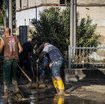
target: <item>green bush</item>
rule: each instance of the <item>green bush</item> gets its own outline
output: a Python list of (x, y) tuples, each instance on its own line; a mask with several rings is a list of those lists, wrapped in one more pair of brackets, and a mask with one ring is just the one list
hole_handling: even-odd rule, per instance
[(0, 12), (0, 25), (3, 25), (3, 18)]
[[(33, 36), (38, 38), (40, 42), (41, 41), (49, 41), (56, 46), (64, 53), (66, 51), (68, 51), (68, 46), (70, 43), (69, 44), (70, 30), (70, 12), (68, 6), (66, 9), (61, 12), (60, 9), (56, 8), (52, 8), (44, 10), (41, 14), (40, 12), (40, 20), (33, 19), (32, 22), (33, 26), (34, 25), (36, 29), (36, 31), (33, 31), (32, 34)], [(92, 21), (88, 16), (85, 20), (85, 18), (82, 18), (79, 22), (77, 17), (77, 21), (78, 27), (77, 25), (76, 45), (79, 46), (83, 46), (81, 47), (86, 46), (84, 47), (91, 46), (96, 46), (100, 43), (98, 41), (99, 35), (97, 35), (94, 33), (97, 26), (98, 25), (94, 24), (92, 26)]]

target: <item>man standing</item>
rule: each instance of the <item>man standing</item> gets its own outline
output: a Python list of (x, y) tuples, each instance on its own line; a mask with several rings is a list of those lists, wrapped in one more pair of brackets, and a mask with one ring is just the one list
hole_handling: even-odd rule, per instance
[(17, 63), (19, 59), (18, 57), (19, 53), (21, 53), (23, 49), (22, 48), (19, 41), (18, 40), (16, 36), (12, 36), (11, 34), (11, 30), (9, 28), (5, 28), (4, 31), (4, 35), (1, 39), (0, 44), (0, 52), (2, 52), (3, 50), (4, 54), (4, 62), (3, 67), (4, 65), (3, 69), (3, 73), (4, 85), (4, 96), (7, 97), (8, 97), (8, 87), (11, 82), (12, 82), (12, 83), (14, 87), (14, 91), (15, 93), (19, 91), (19, 89), (17, 83), (16, 77), (17, 71)]
[(48, 56), (50, 60), (50, 65), (49, 65), (52, 71), (52, 78), (55, 89), (56, 87), (57, 95), (66, 95), (64, 92), (64, 85), (61, 77), (60, 76), (60, 70), (63, 63), (63, 57), (59, 49), (53, 45), (52, 45), (48, 43), (44, 43), (44, 48), (41, 54), (40, 55), (40, 60), (45, 56), (43, 55), (48, 55)]

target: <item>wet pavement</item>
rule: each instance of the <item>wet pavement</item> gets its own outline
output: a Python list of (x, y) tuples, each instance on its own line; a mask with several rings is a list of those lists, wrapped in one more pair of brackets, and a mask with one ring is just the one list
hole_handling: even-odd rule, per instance
[[(58, 96), (53, 96), (49, 95), (45, 96), (46, 95), (42, 96), (41, 95), (39, 96), (36, 97), (37, 96), (32, 97), (34, 96), (31, 96), (31, 99), (27, 101), (23, 102), (12, 102), (12, 101), (7, 104), (105, 104), (102, 102), (98, 102), (90, 100), (86, 100), (72, 96), (68, 97)], [(0, 104), (5, 104), (3, 99), (0, 99)]]
[[(30, 89), (29, 91), (29, 88), (26, 92), (26, 89), (24, 87), (22, 90), (24, 89), (25, 90), (23, 91), (28, 93), (24, 93), (25, 97), (28, 97), (28, 100), (26, 101), (18, 102), (11, 100), (11, 96), (9, 100), (8, 99), (8, 104), (105, 104), (105, 96), (103, 91), (101, 91), (105, 89), (105, 86), (101, 85), (88, 85), (84, 86), (84, 85), (81, 87), (79, 87), (74, 90), (71, 91), (71, 96), (67, 97), (63, 96), (56, 96), (55, 93), (54, 89), (50, 88), (52, 89)], [(0, 98), (0, 104), (7, 104), (5, 103), (3, 98)], [(97, 92), (97, 87), (98, 89), (99, 92)], [(71, 88), (70, 89), (70, 90), (74, 88), (73, 87)], [(69, 89), (68, 90), (69, 92)]]

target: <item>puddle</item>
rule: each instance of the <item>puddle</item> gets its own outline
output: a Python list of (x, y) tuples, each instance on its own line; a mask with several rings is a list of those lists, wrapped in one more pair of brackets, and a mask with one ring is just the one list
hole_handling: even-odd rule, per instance
[(0, 104), (102, 104), (104, 104), (99, 102), (88, 100), (86, 100), (73, 96), (66, 97), (62, 96), (54, 96), (54, 92), (53, 94), (52, 91), (47, 92), (43, 90), (31, 90), (31, 94), (27, 95), (29, 99), (29, 100), (21, 102), (16, 102), (16, 103), (14, 102), (10, 99), (9, 98), (8, 103), (6, 103), (4, 99), (2, 98), (0, 98)]

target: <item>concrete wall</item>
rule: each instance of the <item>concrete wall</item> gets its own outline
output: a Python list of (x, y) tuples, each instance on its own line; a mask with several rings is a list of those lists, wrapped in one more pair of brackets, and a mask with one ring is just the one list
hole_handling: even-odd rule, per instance
[(20, 4), (19, 0), (16, 0), (16, 10), (20, 10)]
[(28, 7), (28, 0), (22, 0), (22, 9), (24, 9)]
[(103, 37), (100, 37), (100, 41), (103, 42), (105, 42), (105, 39), (102, 38), (105, 37), (105, 6), (100, 6), (102, 7), (95, 6), (91, 7), (87, 6), (84, 7), (78, 6), (77, 10), (79, 14), (79, 20), (81, 20), (81, 18), (87, 18), (88, 15), (92, 20), (92, 24), (97, 24), (97, 26), (96, 33), (101, 35)]
[(77, 3), (80, 4), (99, 4), (97, 5), (101, 4), (105, 4), (105, 0), (77, 0)]
[[(59, 0), (46, 0), (47, 2), (48, 3), (59, 4)], [(43, 0), (43, 1), (44, 1), (45, 0)]]
[[(16, 10), (19, 10), (20, 6), (20, 1), (22, 2), (21, 6), (22, 4), (22, 10), (23, 8), (32, 7), (37, 5), (46, 4), (60, 4), (60, 0), (16, 0)], [(97, 5), (104, 5), (105, 4), (105, 0), (77, 0), (77, 4), (80, 5), (94, 5), (92, 4)]]
[(98, 25), (96, 26), (105, 26), (105, 7), (90, 7), (86, 6), (88, 7), (78, 7), (77, 10), (79, 14), (80, 19), (83, 18), (87, 18), (85, 17), (90, 16), (90, 18), (94, 19), (93, 20), (93, 25), (94, 23)]
[(21, 4), (22, 8), (20, 8), (20, 0), (16, 0), (16, 10), (19, 10), (28, 8), (41, 5), (42, 4), (59, 4), (60, 0), (21, 0)]
[(86, 16), (90, 16), (90, 17), (92, 20), (92, 24), (97, 24), (97, 28), (95, 32), (98, 34), (102, 35), (101, 36), (99, 40), (101, 41), (99, 42), (105, 43), (105, 0), (77, 0), (77, 4), (78, 4), (77, 10), (79, 14), (79, 19), (84, 18), (88, 17)]
[[(36, 5), (37, 1), (36, 3), (36, 0), (28, 0), (28, 4), (29, 2), (28, 7), (32, 7)], [(38, 1), (40, 2), (41, 0)]]

